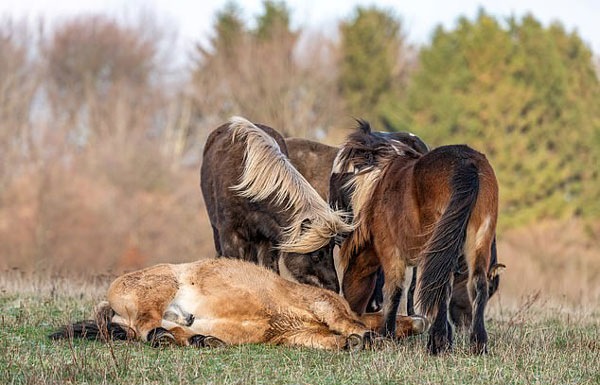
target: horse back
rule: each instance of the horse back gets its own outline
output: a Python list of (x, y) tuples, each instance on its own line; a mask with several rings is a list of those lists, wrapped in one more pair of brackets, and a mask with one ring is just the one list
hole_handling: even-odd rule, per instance
[(334, 161), (339, 150), (339, 148), (306, 139), (298, 138), (286, 138), (285, 140), (288, 150), (288, 156), (291, 162), (297, 169), (314, 188), (324, 200), (328, 201), (329, 191), (329, 181)]

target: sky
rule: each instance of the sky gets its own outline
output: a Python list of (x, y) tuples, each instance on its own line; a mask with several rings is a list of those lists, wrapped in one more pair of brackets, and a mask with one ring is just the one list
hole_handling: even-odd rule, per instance
[[(568, 30), (576, 29), (585, 42), (593, 49), (596, 55), (600, 54), (600, 0), (501, 0), (497, 1), (483, 0), (381, 0), (369, 1), (347, 0), (288, 0), (287, 4), (292, 10), (292, 25), (319, 29), (332, 34), (336, 33), (336, 21), (348, 17), (356, 5), (367, 5), (374, 4), (392, 9), (402, 19), (409, 42), (417, 45), (429, 42), (434, 28), (440, 24), (451, 29), (459, 16), (474, 17), (481, 6), (488, 12), (499, 17), (514, 15), (521, 16), (530, 12), (545, 24), (559, 19)], [(0, 0), (0, 17), (6, 16), (25, 17), (33, 20), (41, 16), (52, 23), (80, 13), (94, 13), (101, 12), (117, 16), (135, 15), (141, 9), (154, 13), (160, 23), (165, 23), (173, 30), (177, 31), (177, 43), (185, 50), (190, 49), (196, 41), (205, 42), (210, 35), (215, 12), (225, 4), (226, 0), (213, 1), (199, 0), (191, 1), (175, 0)], [(248, 21), (260, 12), (262, 0), (238, 0)]]

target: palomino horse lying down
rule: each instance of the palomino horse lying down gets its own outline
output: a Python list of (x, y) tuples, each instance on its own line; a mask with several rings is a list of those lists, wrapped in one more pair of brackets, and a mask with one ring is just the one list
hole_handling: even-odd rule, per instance
[[(358, 350), (373, 339), (373, 330), (381, 326), (382, 317), (373, 314), (360, 320), (351, 310), (347, 302), (339, 295), (329, 290), (286, 280), (270, 270), (245, 261), (221, 258), (184, 264), (162, 264), (121, 276), (112, 283), (108, 291), (107, 300), (98, 306), (96, 320), (79, 322), (64, 328), (49, 336), (54, 339), (73, 337), (89, 338), (141, 339), (154, 345), (175, 344), (185, 346), (208, 347), (254, 343), (286, 344), (333, 350), (342, 349)], [(398, 320), (398, 337), (425, 332), (426, 322), (422, 317), (406, 317)]]

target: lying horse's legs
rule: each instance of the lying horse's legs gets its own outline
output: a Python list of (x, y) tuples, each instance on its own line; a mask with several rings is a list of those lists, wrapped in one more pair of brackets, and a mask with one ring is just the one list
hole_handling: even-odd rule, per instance
[(319, 290), (319, 293), (311, 303), (310, 309), (317, 318), (326, 324), (328, 328), (337, 333), (347, 336), (354, 334), (361, 336), (366, 336), (372, 333), (352, 312), (348, 305), (338, 294), (328, 291)]
[(163, 327), (162, 326), (162, 316), (157, 310), (149, 310), (151, 311), (143, 312), (137, 315), (134, 326), (141, 339), (149, 342), (153, 347), (157, 347), (177, 343), (172, 333)]
[[(414, 316), (402, 316), (398, 315), (396, 322), (396, 331), (395, 338), (401, 338), (424, 333), (428, 327), (428, 322), (425, 317), (413, 315)], [(383, 316), (382, 312), (378, 312), (374, 313), (366, 313), (361, 316), (360, 319), (368, 328), (374, 331), (378, 331), (383, 323)]]
[(287, 333), (273, 341), (277, 343), (288, 344), (328, 350), (341, 350), (343, 349), (353, 351), (361, 350), (364, 346), (362, 336), (357, 334), (352, 334), (345, 336), (338, 334), (321, 325), (317, 324), (313, 326), (309, 326), (305, 329), (299, 330), (294, 330), (293, 332)]
[(219, 347), (224, 347), (228, 345), (225, 342), (213, 336), (197, 334), (192, 331), (188, 328), (178, 326), (174, 326), (173, 321), (167, 321), (169, 320), (163, 322), (162, 327), (172, 335), (176, 344), (182, 346), (189, 346), (201, 348), (208, 347), (212, 348)]

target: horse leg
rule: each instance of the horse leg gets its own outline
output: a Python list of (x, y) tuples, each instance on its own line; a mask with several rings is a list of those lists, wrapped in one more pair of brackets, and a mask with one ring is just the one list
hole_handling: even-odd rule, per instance
[(485, 309), (488, 299), (488, 286), (486, 262), (487, 258), (481, 250), (477, 250), (474, 258), (466, 258), (469, 262), (469, 279), (467, 285), (472, 306), (472, 310), (471, 333), (470, 337), (471, 349), (473, 353), (480, 354), (487, 353), (487, 344), (488, 338), (484, 323), (484, 315)]
[(357, 334), (351, 334), (347, 336), (338, 334), (327, 328), (319, 324), (315, 324), (300, 330), (295, 330), (284, 334), (273, 341), (280, 344), (286, 344), (328, 350), (342, 350), (355, 351), (362, 350), (364, 346), (363, 337)]
[(225, 342), (213, 336), (196, 334), (189, 329), (178, 326), (173, 326), (172, 321), (165, 321), (162, 325), (174, 338), (176, 344), (182, 346), (190, 346), (200, 348), (209, 348), (224, 347), (228, 345)]
[(393, 257), (383, 261), (382, 264), (385, 277), (385, 281), (383, 289), (383, 303), (382, 310), (384, 319), (379, 332), (385, 337), (393, 338), (396, 334), (396, 319), (399, 305), (403, 296), (404, 279), (406, 267), (404, 260), (397, 257)]
[(407, 293), (406, 297), (407, 299), (406, 304), (407, 316), (411, 316), (416, 314), (414, 308), (414, 295), (416, 287), (417, 271), (417, 267), (416, 266), (407, 268), (412, 271), (410, 283), (409, 287), (407, 289)]
[(163, 321), (162, 316), (158, 310), (150, 310), (144, 312), (138, 313), (134, 325), (137, 332), (141, 339), (147, 341), (154, 347), (161, 347), (167, 345), (176, 344), (175, 336), (162, 326)]
[(439, 304), (434, 321), (430, 329), (427, 347), (431, 354), (438, 354), (447, 350), (451, 349), (453, 341), (452, 327), (448, 319), (448, 307), (452, 290), (453, 274), (449, 283), (444, 289), (444, 294)]
[(215, 247), (216, 255), (217, 257), (221, 257), (222, 255), (222, 250), (220, 240), (219, 233), (217, 229), (213, 224), (212, 226), (214, 243)]
[(257, 263), (256, 255), (252, 252), (253, 248), (250, 242), (248, 242), (241, 232), (234, 228), (225, 227), (225, 231), (219, 232), (222, 257), (245, 260)]
[[(428, 322), (425, 317), (413, 315), (414, 316), (398, 316), (396, 322), (396, 333), (395, 337), (399, 339), (413, 335), (423, 334), (428, 329)], [(374, 331), (380, 330), (383, 323), (383, 316), (382, 312), (378, 312), (374, 313), (366, 313), (361, 316), (360, 319), (368, 328)]]
[(353, 334), (357, 334), (361, 336), (371, 335), (371, 331), (367, 328), (351, 310), (345, 301), (338, 294), (328, 291), (319, 291), (319, 293), (310, 304), (310, 311), (316, 316), (318, 320), (326, 324), (329, 329), (339, 334), (347, 336)]

